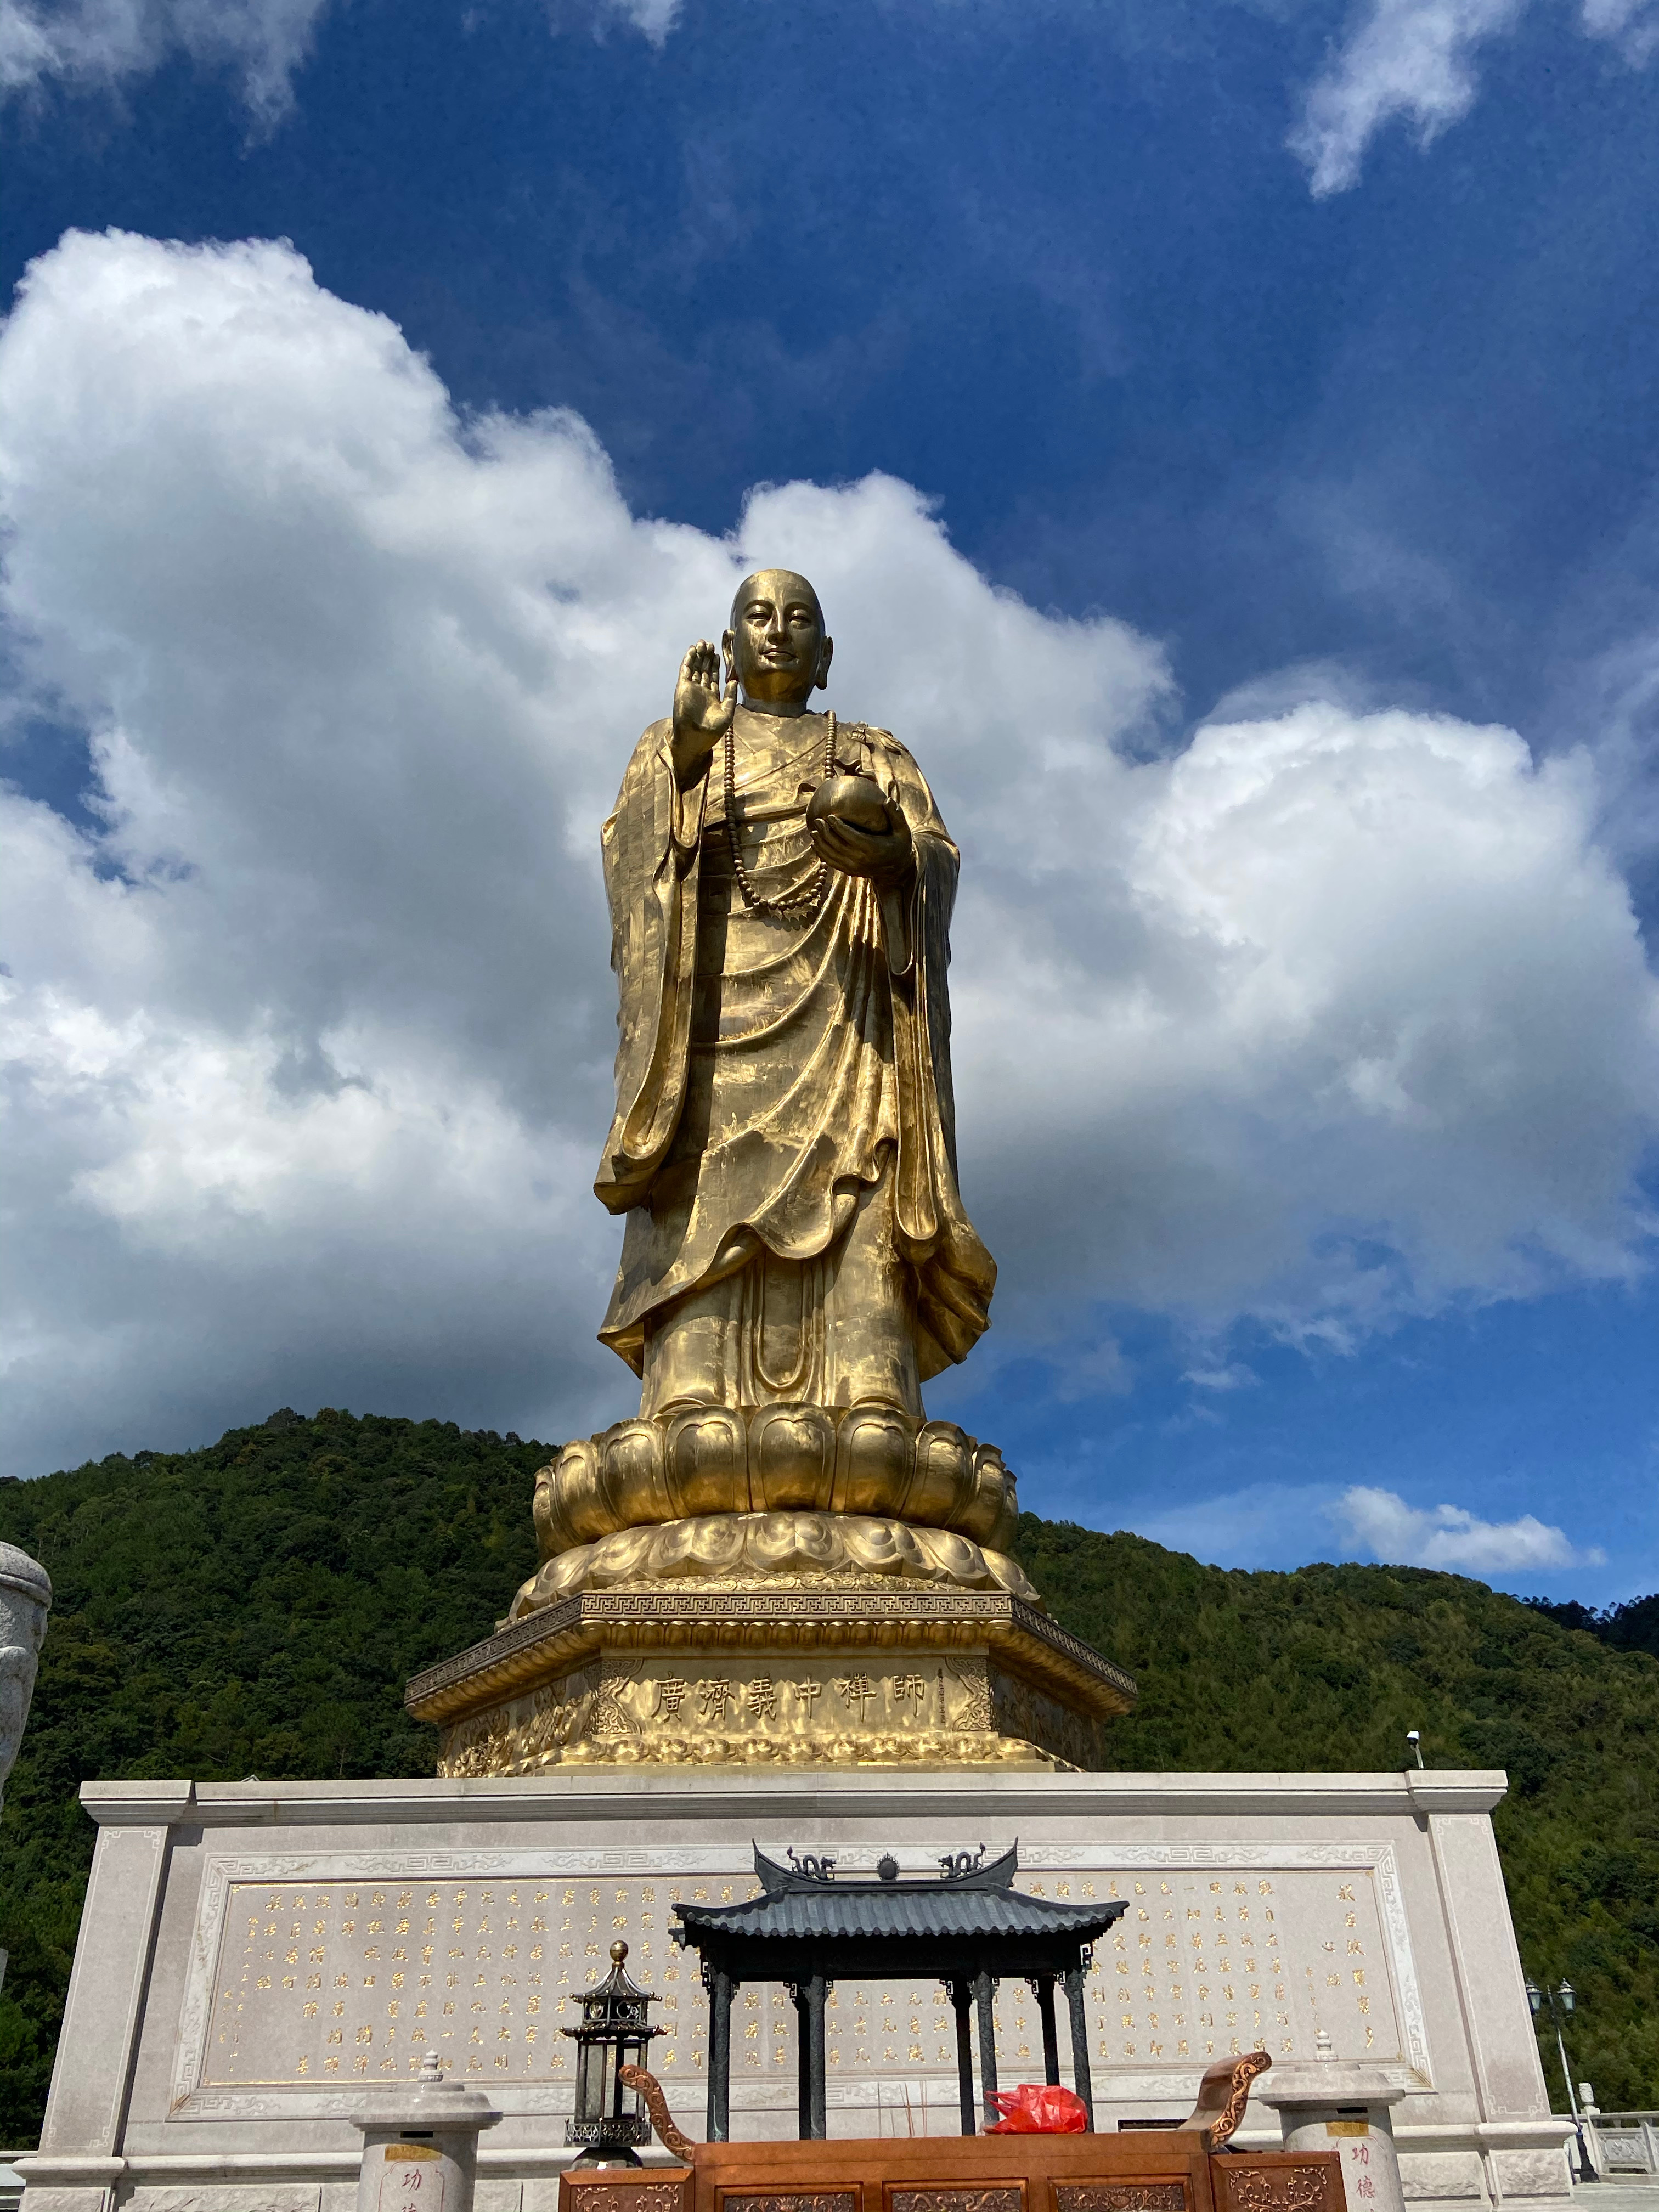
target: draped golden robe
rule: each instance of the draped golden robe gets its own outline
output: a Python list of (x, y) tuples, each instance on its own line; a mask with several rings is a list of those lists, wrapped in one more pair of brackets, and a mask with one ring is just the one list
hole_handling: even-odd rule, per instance
[[(921, 1413), (920, 1382), (965, 1356), (986, 1326), (996, 1267), (966, 1216), (957, 1191), (949, 1053), (948, 928), (960, 860), (915, 762), (889, 733), (854, 724), (836, 731), (836, 768), (871, 777), (903, 811), (915, 841), (912, 865), (896, 887), (835, 872), (817, 908), (772, 917), (749, 909), (732, 872), (719, 770), (680, 792), (664, 720), (641, 738), (601, 836), (620, 1000), (616, 1114), (594, 1188), (609, 1210), (627, 1215), (621, 1267), (600, 1336), (642, 1376), (645, 1414), (703, 1403), (750, 1407), (783, 1400), (840, 1407), (873, 1401)], [(737, 797), (742, 851), (756, 892), (774, 900), (810, 884), (815, 865), (804, 814), (824, 769), (825, 718), (744, 716)]]

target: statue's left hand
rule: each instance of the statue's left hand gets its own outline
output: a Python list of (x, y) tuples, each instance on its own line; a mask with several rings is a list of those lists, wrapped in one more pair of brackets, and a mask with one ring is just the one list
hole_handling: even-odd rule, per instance
[(854, 826), (834, 815), (826, 815), (809, 826), (816, 856), (841, 872), (871, 878), (878, 884), (894, 881), (910, 863), (914, 842), (909, 825), (902, 811), (889, 799), (886, 808), (889, 826), (885, 832), (873, 832)]

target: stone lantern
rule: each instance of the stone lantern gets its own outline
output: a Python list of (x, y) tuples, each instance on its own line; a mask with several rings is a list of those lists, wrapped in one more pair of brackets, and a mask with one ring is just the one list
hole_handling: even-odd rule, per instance
[(1337, 2060), (1324, 2030), (1321, 2029), (1314, 2061), (1276, 2064), (1265, 2084), (1255, 2091), (1256, 2101), (1279, 2111), (1284, 2148), (1288, 2151), (1337, 2149), (1341, 2154), (1345, 2192), (1351, 2212), (1406, 2212), (1390, 2108), (1405, 2098), (1411, 2075), (1401, 2067)]
[(567, 2126), (566, 2142), (584, 2147), (575, 2166), (639, 2166), (636, 2147), (650, 2141), (651, 2130), (642, 2094), (624, 2085), (621, 2070), (629, 2065), (644, 2067), (647, 2042), (665, 2031), (648, 2023), (647, 2008), (656, 1997), (634, 1983), (624, 1970), (629, 1945), (618, 1940), (609, 1948), (614, 1968), (607, 1978), (581, 1995), (582, 2024), (560, 2031), (578, 2045), (574, 2112)]
[(497, 2124), (502, 2116), (479, 2091), (443, 2080), (436, 2052), (428, 2052), (416, 2076), (404, 2084), (389, 2083), (350, 2118), (364, 2136), (356, 2212), (472, 2212), (479, 2132)]

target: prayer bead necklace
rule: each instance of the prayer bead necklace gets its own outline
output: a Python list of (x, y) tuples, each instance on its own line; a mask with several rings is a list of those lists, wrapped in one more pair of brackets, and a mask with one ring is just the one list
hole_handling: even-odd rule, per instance
[[(725, 737), (724, 763), (724, 788), (726, 835), (736, 878), (745, 907), (761, 915), (776, 917), (819, 906), (828, 887), (830, 872), (825, 861), (818, 860), (811, 883), (799, 890), (774, 901), (757, 893), (742, 855), (737, 815), (734, 714)], [(834, 775), (836, 718), (832, 712), (825, 715), (826, 727), (823, 777)]]

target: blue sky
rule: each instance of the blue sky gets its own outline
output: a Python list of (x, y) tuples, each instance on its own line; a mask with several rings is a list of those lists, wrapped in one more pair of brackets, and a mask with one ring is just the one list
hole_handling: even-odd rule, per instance
[[(458, 1068), (490, 1061), (488, 1201), (453, 1193), (452, 1213), (271, 1100), (389, 1101), (376, 1161), (461, 1109), (459, 1090), (416, 1099), (362, 1041), (414, 1020), (384, 902), (337, 914), (330, 884), (400, 819), (414, 776), (377, 742), (331, 876), (283, 860), (281, 922), (182, 929), (188, 900), (256, 864), (262, 800), (254, 724), (230, 711), (253, 656), (325, 669), (304, 591), (314, 570), (383, 536), (328, 489), (296, 509), (275, 543), (259, 441), (302, 385), (341, 453), (378, 434), (422, 359), (455, 412), (455, 455), (481, 467), (494, 419), (519, 439), (489, 479), (558, 464), (562, 589), (660, 690), (758, 517), (805, 565), (848, 580), (842, 667), (870, 688), (845, 704), (913, 738), (965, 849), (957, 939), (967, 1198), (1004, 1267), (998, 1331), (929, 1404), (998, 1439), (1039, 1509), (1129, 1527), (1236, 1565), (1350, 1554), (1461, 1565), (1506, 1586), (1599, 1601), (1659, 1584), (1651, 975), (1642, 964), (1658, 895), (1653, 750), (1659, 720), (1659, 18), (1615, 2), (973, 5), (973, 0), (864, 0), (819, 9), (268, 0), (204, 19), (155, 0), (135, 14), (26, 7), (0, 42), (10, 80), (3, 276), (53, 255), (3, 343), (10, 349), (10, 744), (3, 763), (26, 809), (39, 903), (12, 926), (18, 987), (60, 1011), (78, 992), (75, 1042), (29, 1065), (20, 1112), (68, 1116), (89, 1149), (22, 1149), (49, 1191), (17, 1243), (18, 1472), (101, 1450), (202, 1441), (282, 1401), (427, 1413), (554, 1436), (627, 1411), (625, 1382), (586, 1342), (611, 1263), (585, 1191), (603, 1121), (604, 953), (586, 844), (642, 714), (599, 664), (570, 744), (592, 766), (564, 824), (526, 842), (517, 878), (573, 881), (556, 954), (537, 965), (501, 882), (495, 766), (476, 794), (431, 1019)], [(1221, 1041), (1169, 1076), (1170, 1126), (1194, 1133), (1160, 1151), (1127, 1108), (1087, 1121), (1121, 1076), (1127, 1030), (1069, 1063), (1072, 1109), (1051, 1127), (996, 1065), (1045, 1049), (1035, 1018), (1013, 1035), (974, 945), (994, 941), (973, 885), (1036, 933), (1105, 1003), (1168, 888), (1118, 897), (1115, 823), (1158, 793), (1163, 852), (1210, 803), (1203, 732), (1256, 732), (1313, 700), (1354, 777), (1391, 714), (1454, 733), (1455, 803), (1389, 781), (1371, 830), (1394, 856), (1370, 910), (1428, 937), (1422, 972), (1462, 1044), (1452, 1088), (1379, 1108), (1353, 1139), (1297, 1118), (1337, 1046), (1285, 1048), (1259, 1083), (1232, 1082)], [(1093, 863), (1021, 799), (1023, 748), (1083, 681), (1121, 769)], [(331, 776), (370, 758), (365, 733), (444, 691), (449, 665), (384, 700), (372, 651), (318, 678)], [(190, 607), (132, 580), (222, 574), (232, 544), (269, 618), (232, 667), (197, 651)], [(967, 602), (1016, 607), (992, 730), (957, 757), (951, 708), (981, 685)], [(662, 643), (592, 580), (665, 522)], [(1348, 944), (1341, 882), (1273, 927), (1271, 965)], [(153, 1131), (213, 1091), (191, 1155), (234, 1160), (206, 1196)], [(938, 734), (901, 723), (906, 659), (943, 652)], [(291, 241), (253, 264), (174, 256), (144, 241)], [(319, 1258), (311, 1206), (335, 1171), (356, 1228)], [(1383, 924), (1328, 988), (1391, 988)], [(183, 434), (204, 358), (214, 388), (211, 469)], [(1240, 1065), (1282, 1051), (1285, 1005), (1236, 1037)], [(544, 671), (526, 726), (552, 729), (574, 679)], [(1091, 1218), (1089, 1239), (1049, 1203), (1043, 1148)], [(1470, 853), (1499, 850), (1505, 890), (1474, 910)], [(1219, 964), (1182, 988), (1243, 1020)], [(142, 890), (149, 979), (121, 996)], [(226, 1073), (267, 1008), (263, 1075)], [(1341, 849), (1316, 823), (1285, 882)], [(70, 975), (53, 905), (89, 916)], [(480, 602), (498, 528), (456, 591)], [(920, 496), (856, 503), (877, 472)], [(1455, 734), (1502, 725), (1531, 756)]]

